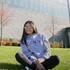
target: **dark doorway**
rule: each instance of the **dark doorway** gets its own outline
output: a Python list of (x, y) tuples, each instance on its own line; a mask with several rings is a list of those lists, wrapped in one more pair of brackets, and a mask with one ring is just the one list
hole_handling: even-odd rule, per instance
[(64, 41), (63, 39), (64, 44), (64, 48), (70, 48), (70, 27), (66, 28), (65, 27), (64, 36)]

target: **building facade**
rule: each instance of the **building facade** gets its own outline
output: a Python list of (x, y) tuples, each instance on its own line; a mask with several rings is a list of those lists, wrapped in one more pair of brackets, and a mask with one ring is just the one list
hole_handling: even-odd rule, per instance
[[(38, 29), (38, 31), (48, 37), (48, 39), (52, 37), (53, 36), (58, 35), (58, 32), (65, 28), (70, 27), (69, 17), (68, 6), (67, 0), (0, 0), (0, 14), (1, 18), (0, 21), (1, 19), (0, 26), (0, 33), (2, 34), (2, 38), (13, 38), (21, 40), (19, 39), (21, 39), (22, 31), (23, 31), (23, 27), (24, 23), (28, 20), (32, 20), (34, 22)], [(2, 27), (2, 31), (1, 29)]]

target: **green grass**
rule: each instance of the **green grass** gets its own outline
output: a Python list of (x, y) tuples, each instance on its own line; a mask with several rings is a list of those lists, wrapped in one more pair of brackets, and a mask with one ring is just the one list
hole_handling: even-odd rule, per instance
[[(22, 67), (15, 59), (15, 53), (17, 52), (21, 52), (21, 51), (20, 47), (0, 47), (0, 70), (7, 70), (5, 69), (10, 70), (21, 70), (22, 68)], [(50, 50), (52, 50), (52, 55), (58, 55), (60, 59), (60, 64), (53, 69), (54, 70), (70, 70), (70, 49), (56, 48)]]
[(60, 64), (56, 67), (52, 70), (70, 70), (70, 49), (68, 48), (69, 49), (59, 48), (55, 49), (57, 48), (53, 49), (52, 50), (52, 54), (59, 56), (60, 60)]
[(21, 49), (18, 47), (0, 47), (0, 70), (7, 70), (5, 69), (10, 70), (21, 70), (22, 68), (20, 64), (15, 60), (15, 56), (16, 52), (21, 52)]

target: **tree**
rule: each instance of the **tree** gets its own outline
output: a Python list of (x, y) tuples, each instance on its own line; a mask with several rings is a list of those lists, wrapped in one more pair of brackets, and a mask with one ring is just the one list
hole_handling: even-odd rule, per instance
[(0, 28), (1, 32), (0, 35), (1, 33), (0, 41), (2, 47), (2, 41), (3, 29), (4, 26), (7, 25), (7, 24), (10, 20), (10, 12), (6, 9), (4, 5), (5, 5), (4, 1), (2, 0), (1, 3), (0, 16), (0, 23), (1, 27)]

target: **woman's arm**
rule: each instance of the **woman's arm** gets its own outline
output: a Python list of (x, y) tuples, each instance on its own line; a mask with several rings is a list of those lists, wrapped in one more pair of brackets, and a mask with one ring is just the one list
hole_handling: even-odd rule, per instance
[(30, 52), (25, 44), (21, 44), (22, 52), (30, 61), (34, 62), (38, 59)]
[(49, 58), (51, 55), (51, 51), (49, 41), (42, 35), (41, 39), (42, 37), (42, 39), (44, 51), (43, 53), (44, 53), (43, 57), (38, 59), (38, 60), (40, 63), (44, 62), (44, 60)]
[(21, 55), (19, 52), (20, 57), (29, 64), (31, 65), (32, 63), (32, 61), (28, 59), (26, 55), (22, 53)]
[(44, 56), (43, 54), (44, 58), (48, 59), (51, 55), (51, 51), (50, 44), (47, 38), (43, 36), (42, 40), (43, 38), (43, 44), (45, 49)]

